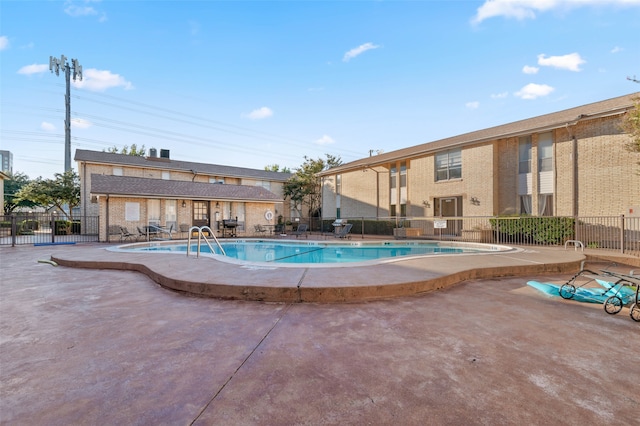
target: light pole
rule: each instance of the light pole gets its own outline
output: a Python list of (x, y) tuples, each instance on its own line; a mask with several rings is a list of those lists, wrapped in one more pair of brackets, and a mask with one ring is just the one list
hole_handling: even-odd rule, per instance
[(61, 55), (60, 60), (50, 55), (50, 71), (59, 75), (60, 67), (63, 67), (65, 74), (66, 84), (65, 107), (66, 105), (65, 126), (65, 172), (71, 170), (71, 152), (70, 117), (70, 87), (71, 67), (73, 70), (73, 78), (74, 82), (78, 78), (82, 81), (82, 68), (77, 59), (71, 59), (72, 66), (70, 67), (65, 56)]

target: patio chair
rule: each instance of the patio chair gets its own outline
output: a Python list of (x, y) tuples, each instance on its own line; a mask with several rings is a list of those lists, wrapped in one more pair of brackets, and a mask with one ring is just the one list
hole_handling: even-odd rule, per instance
[(137, 235), (129, 232), (126, 227), (124, 227), (120, 226), (120, 240), (121, 242), (126, 240), (130, 238), (136, 239), (137, 237)]
[(353, 224), (349, 223), (348, 223), (338, 232), (335, 235), (336, 238), (347, 239), (351, 239), (351, 235), (350, 234)]
[(267, 229), (260, 224), (256, 224), (254, 227), (254, 230), (256, 234), (260, 235), (264, 235), (267, 231)]
[(151, 232), (147, 233), (146, 229), (147, 227), (142, 228), (138, 226), (137, 228), (138, 234), (137, 238), (138, 237), (140, 237), (144, 239), (145, 240), (147, 240)]
[(296, 230), (292, 232), (292, 235), (295, 235), (297, 239), (300, 235), (304, 235), (306, 239), (307, 237), (308, 239), (308, 225), (306, 224), (299, 224)]

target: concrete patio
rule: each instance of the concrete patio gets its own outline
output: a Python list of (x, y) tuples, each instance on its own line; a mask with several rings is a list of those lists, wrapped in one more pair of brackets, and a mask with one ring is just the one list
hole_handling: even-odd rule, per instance
[[(529, 276), (479, 279), (471, 275), (458, 285), (437, 283), (446, 289), (407, 296), (378, 292), (352, 303), (275, 303), (196, 297), (161, 287), (144, 274), (132, 271), (54, 267), (38, 260), (93, 261), (104, 245), (90, 244), (70, 246), (0, 248), (0, 423), (42, 425), (97, 424), (223, 424), (227, 425), (322, 424), (604, 424), (637, 425), (640, 406), (638, 351), (640, 324), (629, 319), (627, 307), (617, 315), (607, 315), (599, 305), (588, 305), (542, 295), (524, 284), (529, 279), (564, 283), (573, 273), (549, 265), (570, 265), (585, 259), (581, 252), (532, 250), (528, 257), (503, 261), (509, 269), (511, 261), (544, 269)], [(388, 280), (378, 269), (365, 276), (334, 276), (332, 272), (307, 271), (302, 284), (306, 287), (370, 287)], [(160, 264), (130, 258), (126, 261), (168, 275), (171, 270), (184, 275), (183, 261), (188, 261), (203, 274), (220, 278), (220, 263), (210, 259), (180, 260), (180, 256), (161, 256)], [(274, 271), (246, 269), (247, 275), (235, 275), (239, 287), (289, 287), (297, 276), (276, 276)], [(399, 283), (415, 282), (414, 277), (445, 278), (453, 265), (425, 266), (393, 264)], [(487, 258), (476, 269), (488, 271), (492, 267)]]

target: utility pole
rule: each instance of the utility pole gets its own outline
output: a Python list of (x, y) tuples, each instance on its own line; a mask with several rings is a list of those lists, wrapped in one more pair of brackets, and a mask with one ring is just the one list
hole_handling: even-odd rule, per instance
[(66, 81), (66, 89), (65, 104), (66, 108), (65, 123), (65, 172), (71, 170), (71, 133), (70, 129), (71, 125), (70, 120), (70, 85), (71, 69), (73, 69), (73, 80), (76, 81), (76, 79), (82, 80), (82, 68), (77, 59), (71, 59), (72, 65), (70, 66), (65, 56), (61, 55), (60, 60), (50, 55), (50, 71), (55, 72), (58, 77), (61, 66), (64, 69)]

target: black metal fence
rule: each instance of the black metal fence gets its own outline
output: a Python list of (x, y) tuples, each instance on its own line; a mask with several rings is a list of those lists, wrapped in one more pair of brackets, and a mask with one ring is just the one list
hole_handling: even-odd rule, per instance
[[(640, 217), (627, 217), (621, 215), (617, 216), (583, 217), (534, 217), (526, 216), (492, 217), (418, 217), (410, 218), (388, 217), (384, 218), (350, 217), (341, 219), (353, 225), (351, 232), (353, 236), (385, 236), (399, 238), (425, 239), (521, 245), (556, 246), (567, 245), (614, 251), (640, 257)], [(298, 223), (307, 223), (312, 232), (330, 233), (334, 231), (333, 223), (336, 218), (301, 218), (284, 220), (285, 229), (295, 229)]]
[(99, 216), (83, 216), (75, 217), (71, 220), (58, 214), (25, 212), (8, 215), (0, 215), (0, 245), (9, 246), (32, 244), (36, 245), (59, 244), (72, 244), (78, 242), (99, 242)]

